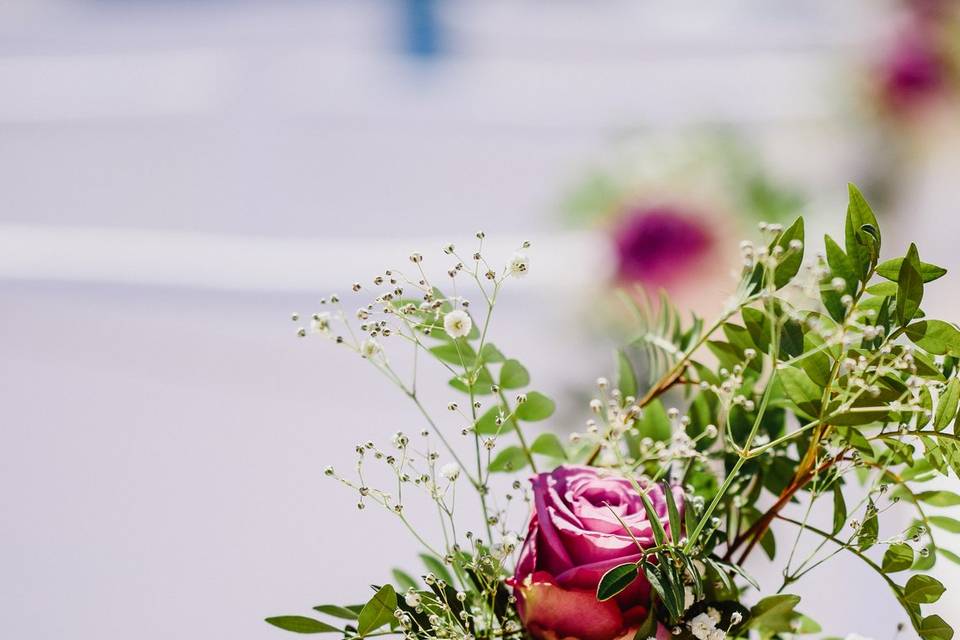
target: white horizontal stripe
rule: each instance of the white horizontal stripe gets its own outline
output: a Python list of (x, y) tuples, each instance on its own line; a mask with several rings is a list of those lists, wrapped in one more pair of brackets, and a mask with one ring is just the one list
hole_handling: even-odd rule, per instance
[[(453, 239), (424, 237), (364, 239), (344, 238), (279, 238), (133, 229), (0, 225), (0, 279), (147, 285), (234, 290), (334, 292), (347, 290), (354, 281), (366, 282), (386, 268), (410, 270), (409, 253), (418, 250), (425, 255), (424, 268), (431, 277), (442, 277), (455, 260), (442, 254), (441, 246)], [(602, 275), (605, 253), (602, 237), (588, 234), (561, 233), (531, 238), (537, 244), (527, 251), (531, 261), (531, 273), (517, 284), (573, 289)], [(485, 240), (484, 255), (494, 265), (504, 265), (524, 238), (498, 237)], [(472, 237), (457, 250), (468, 261), (476, 242)]]

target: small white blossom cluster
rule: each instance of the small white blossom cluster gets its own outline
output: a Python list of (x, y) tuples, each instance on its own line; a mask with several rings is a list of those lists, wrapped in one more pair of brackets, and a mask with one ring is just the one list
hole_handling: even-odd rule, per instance
[(691, 634), (699, 640), (724, 640), (727, 636), (727, 631), (737, 625), (742, 621), (742, 615), (738, 612), (731, 613), (730, 627), (726, 630), (720, 627), (721, 619), (721, 613), (712, 607), (708, 607), (706, 611), (698, 614), (690, 620), (687, 624)]

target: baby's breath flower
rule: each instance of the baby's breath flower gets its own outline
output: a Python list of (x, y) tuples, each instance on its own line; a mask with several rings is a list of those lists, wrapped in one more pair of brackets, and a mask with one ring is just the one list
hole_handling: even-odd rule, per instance
[(469, 315), (465, 312), (461, 310), (455, 310), (448, 313), (444, 316), (444, 329), (448, 335), (454, 338), (467, 337), (472, 329), (472, 321)]
[(458, 464), (454, 463), (448, 463), (443, 466), (440, 471), (441, 475), (449, 481), (452, 482), (456, 481), (459, 477), (460, 473), (460, 468)]
[(379, 354), (382, 349), (378, 342), (374, 338), (370, 338), (362, 342), (360, 349), (361, 356), (365, 358), (371, 359)]
[(522, 277), (528, 272), (529, 266), (529, 257), (525, 254), (521, 252), (515, 252), (512, 257), (509, 266), (510, 273), (517, 277)]
[(405, 602), (409, 607), (414, 608), (420, 605), (421, 601), (421, 596), (417, 593), (413, 591), (410, 591), (405, 594), (404, 598)]
[(330, 324), (330, 314), (327, 312), (313, 314), (311, 321), (311, 331), (314, 333), (325, 333), (329, 330)]

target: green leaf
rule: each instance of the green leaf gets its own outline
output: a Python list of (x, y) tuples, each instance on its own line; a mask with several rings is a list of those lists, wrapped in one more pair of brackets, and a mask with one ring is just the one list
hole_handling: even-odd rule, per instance
[(356, 620), (359, 613), (347, 608), (337, 605), (327, 604), (329, 605), (320, 605), (313, 607), (314, 610), (338, 618), (350, 620)]
[(647, 491), (642, 491), (639, 495), (644, 506), (648, 520), (651, 525), (654, 540), (658, 546), (666, 543), (667, 537), (659, 516), (645, 492)]
[(497, 348), (493, 343), (485, 343), (481, 349), (480, 354), (481, 360), (485, 363), (499, 363), (504, 361), (505, 357)]
[(597, 587), (597, 600), (602, 602), (611, 599), (620, 593), (636, 580), (639, 574), (638, 568), (636, 563), (625, 563), (612, 568), (603, 575)]
[(894, 543), (889, 546), (883, 557), (881, 570), (886, 573), (892, 573), (909, 569), (912, 565), (914, 560), (914, 553), (913, 549), (910, 545), (903, 543)]
[(502, 366), (500, 372), (500, 387), (507, 389), (515, 389), (527, 386), (530, 382), (530, 376), (526, 368), (518, 361), (514, 359), (508, 359)]
[(924, 320), (911, 324), (906, 328), (905, 333), (912, 342), (933, 355), (943, 355), (947, 354), (956, 355), (960, 354), (960, 332), (952, 324), (939, 320)]
[[(896, 282), (898, 279), (901, 266), (904, 258), (896, 258), (884, 262), (877, 266), (876, 271), (878, 275), (889, 280)], [(920, 262), (920, 271), (924, 284), (933, 281), (941, 277), (947, 273), (946, 269), (932, 264)]]
[[(860, 280), (865, 280), (879, 253), (881, 239), (878, 222), (872, 210), (860, 191), (854, 184), (848, 184), (849, 198), (845, 229), (845, 240), (846, 252), (855, 268)], [(869, 240), (863, 237), (865, 226), (871, 233), (875, 246), (871, 246)]]
[(513, 428), (512, 420), (506, 419), (498, 426), (495, 421), (500, 417), (501, 408), (498, 404), (491, 407), (480, 416), (474, 426), (475, 432), (481, 435), (493, 435), (507, 432)]
[(952, 378), (937, 400), (937, 410), (933, 417), (933, 428), (939, 431), (946, 428), (957, 414), (957, 403), (960, 402), (960, 380)]
[(766, 313), (762, 310), (750, 307), (746, 307), (741, 310), (741, 315), (745, 326), (750, 335), (754, 345), (760, 353), (768, 353), (772, 335), (771, 330), (771, 324)]
[(939, 507), (946, 507), (960, 505), (960, 496), (955, 493), (943, 490), (937, 491), (927, 491), (916, 494), (916, 499), (931, 505)]
[(636, 374), (630, 361), (626, 355), (622, 350), (617, 350), (618, 368), (618, 387), (623, 398), (630, 396), (636, 397), (638, 388)]
[(443, 580), (449, 584), (453, 584), (453, 578), (449, 570), (446, 565), (433, 555), (423, 553), (418, 556), (429, 571), (433, 573), (437, 577)]
[(344, 631), (321, 621), (306, 617), (300, 616), (279, 616), (277, 617), (266, 618), (266, 622), (281, 629), (292, 632), (305, 634), (328, 633), (332, 632), (341, 633)]
[(833, 485), (833, 526), (832, 533), (835, 535), (840, 532), (847, 520), (847, 509), (845, 501), (839, 481)]
[(852, 295), (856, 292), (858, 280), (858, 277), (853, 264), (850, 259), (834, 240), (828, 235), (824, 235), (827, 263), (830, 268), (832, 277), (837, 277), (841, 278), (845, 281), (846, 285), (845, 293)]
[(637, 420), (636, 425), (641, 438), (645, 437), (649, 437), (655, 441), (668, 441), (671, 437), (671, 423), (663, 404), (658, 398), (645, 407), (642, 411), (641, 417)]
[(960, 564), (960, 555), (953, 552), (942, 547), (937, 547), (937, 551), (946, 558), (952, 562), (956, 564)]
[(928, 521), (933, 525), (939, 528), (952, 533), (960, 533), (960, 520), (946, 516), (932, 515), (928, 517)]
[(931, 576), (923, 574), (918, 574), (910, 577), (904, 588), (903, 599), (907, 602), (917, 604), (928, 604), (936, 602), (941, 597), (945, 590), (944, 585)]
[(532, 452), (543, 455), (562, 460), (567, 458), (565, 449), (557, 436), (552, 433), (547, 432), (539, 435), (530, 446)]
[(634, 636), (634, 640), (648, 640), (648, 638), (656, 636), (657, 626), (657, 621), (655, 616), (653, 607), (650, 607), (649, 611)]
[(467, 368), (473, 367), (476, 362), (476, 354), (472, 347), (464, 339), (459, 339), (432, 347), (428, 350), (441, 361)]
[(518, 404), (515, 414), (518, 419), (529, 422), (543, 420), (549, 418), (555, 411), (555, 402), (541, 393), (536, 391), (532, 391), (526, 394), (526, 402)]
[(508, 446), (499, 453), (490, 463), (489, 468), (490, 472), (505, 472), (516, 471), (525, 467), (528, 461), (525, 453), (522, 448), (515, 446)]
[[(492, 393), (492, 388), (494, 383), (487, 367), (482, 367), (477, 371), (468, 373), (472, 374), (475, 373), (475, 378), (471, 375), (472, 383), (472, 387), (474, 395), (488, 395)], [(458, 376), (449, 381), (450, 386), (464, 393), (470, 394), (470, 389), (464, 376)]]
[(778, 376), (789, 399), (795, 403), (800, 410), (813, 419), (819, 414), (822, 391), (810, 378), (805, 372), (790, 366), (784, 366), (777, 370)]
[(776, 243), (784, 252), (784, 256), (778, 264), (774, 273), (774, 284), (776, 289), (780, 289), (791, 281), (799, 271), (803, 261), (804, 251), (802, 247), (798, 250), (790, 249), (789, 244), (795, 240), (804, 241), (804, 221), (802, 217), (798, 217), (792, 225), (781, 233)]
[(392, 569), (392, 575), (398, 586), (404, 591), (411, 589), (417, 589), (419, 584), (407, 573), (399, 569)]
[(938, 400), (937, 407), (934, 419), (934, 429), (940, 431), (950, 424), (957, 412), (958, 404), (960, 401), (960, 381), (956, 378), (952, 378), (949, 382)]
[(906, 256), (902, 263), (897, 281), (898, 285), (897, 298), (897, 315), (901, 325), (905, 325), (916, 315), (923, 297), (923, 283), (920, 271), (920, 262), (917, 248), (915, 244), (911, 243)]
[(923, 640), (952, 640), (954, 633), (953, 629), (938, 615), (932, 615), (922, 619), (918, 632)]
[(358, 617), (358, 635), (364, 636), (394, 620), (394, 612), (397, 607), (397, 599), (395, 589), (390, 583), (382, 586), (364, 606)]
[(792, 632), (792, 622), (798, 614), (793, 610), (800, 601), (800, 596), (786, 594), (765, 597), (751, 608), (748, 627), (767, 630), (775, 632)]
[(663, 482), (663, 487), (665, 499), (667, 504), (668, 512), (669, 532), (671, 540), (675, 543), (681, 538), (681, 522), (679, 510), (676, 503), (671, 486), (667, 482)]
[(877, 514), (877, 510), (872, 500), (869, 500), (865, 517), (857, 533), (857, 544), (860, 551), (865, 551), (871, 547), (877, 542), (879, 529)]
[(896, 282), (880, 282), (866, 288), (866, 292), (871, 295), (881, 297), (896, 297), (898, 290), (898, 286)]

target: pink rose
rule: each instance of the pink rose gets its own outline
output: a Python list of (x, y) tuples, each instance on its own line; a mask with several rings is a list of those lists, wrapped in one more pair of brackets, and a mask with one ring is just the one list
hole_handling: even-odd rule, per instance
[[(578, 640), (629, 640), (646, 617), (650, 604), (650, 586), (643, 575), (614, 598), (603, 602), (596, 600), (596, 590), (603, 573), (618, 565), (639, 560), (642, 555), (618, 518), (623, 521), (643, 548), (654, 546), (652, 529), (640, 497), (629, 480), (592, 467), (562, 466), (549, 473), (540, 473), (532, 479), (534, 506), (527, 537), (523, 546), (512, 583), (516, 596), (519, 615), (532, 635), (543, 640), (574, 638)], [(656, 485), (647, 494), (664, 526), (668, 530), (667, 506), (662, 488)], [(674, 492), (678, 506), (682, 505), (682, 491), (675, 487)], [(660, 626), (657, 638), (667, 638), (670, 634)]]

